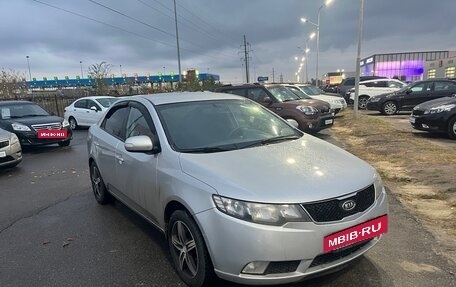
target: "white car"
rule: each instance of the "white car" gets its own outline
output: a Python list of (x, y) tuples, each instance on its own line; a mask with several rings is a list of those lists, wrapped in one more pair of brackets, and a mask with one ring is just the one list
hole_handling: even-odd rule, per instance
[[(368, 80), (360, 82), (359, 86), (359, 90), (358, 107), (361, 109), (365, 109), (369, 98), (381, 94), (393, 92), (398, 90), (408, 84), (403, 82), (396, 79), (390, 79), (386, 78), (384, 79), (378, 79)], [(354, 102), (355, 91), (353, 87), (350, 91), (350, 100)]]
[(74, 130), (82, 126), (90, 126), (98, 122), (104, 113), (111, 105), (113, 103), (118, 100), (118, 98), (109, 96), (94, 96), (90, 97), (84, 97), (79, 99), (75, 101), (64, 109), (64, 117), (70, 124), (70, 128)]
[(334, 114), (336, 114), (347, 107), (347, 103), (343, 97), (327, 95), (324, 91), (315, 86), (309, 85), (299, 84), (294, 85), (284, 85), (287, 87), (293, 91), (293, 92), (298, 93), (298, 96), (302, 97), (302, 94), (309, 97), (313, 99), (317, 99), (326, 102), (330, 104), (330, 108), (334, 111)]

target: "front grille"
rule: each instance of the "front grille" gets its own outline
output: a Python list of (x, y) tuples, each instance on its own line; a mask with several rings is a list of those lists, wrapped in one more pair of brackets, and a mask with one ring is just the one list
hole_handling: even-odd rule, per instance
[(349, 256), (349, 255), (354, 253), (359, 250), (370, 242), (373, 239), (368, 239), (370, 240), (363, 241), (354, 245), (344, 248), (328, 253), (319, 255), (314, 259), (309, 267), (310, 268), (325, 264), (327, 264), (343, 258)]
[(323, 114), (331, 112), (330, 111), (330, 107), (328, 106), (324, 106), (320, 108), (320, 112)]
[(300, 261), (280, 261), (278, 262), (270, 262), (264, 274), (266, 275), (271, 274), (287, 273), (291, 272), (295, 272), (297, 268), (300, 263)]
[(35, 131), (42, 130), (54, 130), (61, 129), (61, 123), (57, 122), (58, 123), (52, 123), (40, 124), (32, 125), (32, 127)]
[(413, 110), (412, 113), (412, 115), (423, 115), (424, 113), (424, 111), (422, 110)]
[(14, 160), (15, 159), (11, 156), (8, 156), (0, 158), (0, 163), (4, 163), (9, 162)]
[(0, 148), (3, 148), (9, 146), (9, 141), (0, 141)]
[[(354, 214), (365, 211), (367, 209), (374, 203), (375, 197), (375, 190), (373, 185), (372, 185), (358, 192), (354, 195), (348, 198), (340, 199), (332, 199), (330, 200), (312, 203), (302, 204), (302, 207), (307, 211), (314, 221), (319, 222), (337, 221)], [(341, 204), (348, 200), (352, 200), (356, 203), (356, 207), (349, 211), (342, 209)]]

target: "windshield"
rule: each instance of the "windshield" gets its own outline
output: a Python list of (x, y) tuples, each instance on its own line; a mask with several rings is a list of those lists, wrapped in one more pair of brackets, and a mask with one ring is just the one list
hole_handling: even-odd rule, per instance
[(300, 97), (295, 94), (288, 89), (282, 86), (277, 86), (275, 87), (267, 87), (268, 91), (272, 92), (271, 93), (278, 101), (283, 102), (296, 100), (300, 100)]
[(221, 100), (177, 103), (160, 105), (156, 108), (170, 143), (176, 151), (185, 152), (214, 152), (245, 148), (272, 142), (274, 139), (285, 140), (302, 137), (302, 133), (290, 126), (279, 117), (256, 103), (244, 99), (240, 100)]
[(301, 99), (313, 99), (307, 95), (298, 88), (296, 87), (284, 86), (296, 95)]
[(31, 103), (19, 103), (15, 104), (10, 104), (2, 106), (0, 106), (0, 112), (1, 110), (0, 117), (2, 119), (21, 118), (25, 117), (44, 116), (49, 116), (49, 113), (39, 106), (35, 104)]
[(107, 108), (111, 106), (116, 100), (117, 102), (117, 98), (99, 98), (95, 100), (100, 103), (103, 107)]
[(406, 91), (407, 90), (412, 87), (412, 84), (405, 84), (404, 86), (397, 91), (397, 93), (402, 93)]
[(316, 87), (303, 85), (302, 86), (298, 86), (308, 95), (319, 95), (322, 93), (317, 90), (320, 90)]

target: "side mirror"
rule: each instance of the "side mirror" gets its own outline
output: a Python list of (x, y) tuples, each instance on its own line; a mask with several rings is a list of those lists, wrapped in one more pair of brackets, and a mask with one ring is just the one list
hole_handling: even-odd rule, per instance
[(299, 125), (297, 121), (293, 119), (287, 119), (287, 122), (291, 125), (296, 128), (298, 128)]
[(411, 89), (407, 89), (406, 92), (406, 94), (411, 94), (412, 92), (412, 90)]
[(267, 104), (271, 104), (272, 102), (271, 98), (269, 96), (265, 96), (264, 98), (263, 96), (262, 102)]
[(91, 110), (98, 112), (98, 111), (97, 107), (93, 106), (91, 106), (90, 109)]
[(134, 136), (126, 139), (124, 146), (127, 151), (134, 152), (149, 152), (153, 150), (154, 146), (152, 140), (147, 136), (142, 135), (140, 136)]

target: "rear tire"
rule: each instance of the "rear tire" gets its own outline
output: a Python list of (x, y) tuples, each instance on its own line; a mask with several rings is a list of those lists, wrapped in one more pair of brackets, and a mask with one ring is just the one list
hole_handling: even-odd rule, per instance
[(99, 204), (104, 205), (110, 203), (112, 200), (112, 196), (108, 191), (101, 176), (100, 172), (95, 162), (92, 162), (90, 166), (90, 177), (92, 185), (93, 192), (96, 200)]
[(367, 102), (369, 98), (368, 96), (362, 95), (364, 96), (360, 96), (358, 100), (358, 108), (361, 109), (366, 109), (367, 105)]
[(209, 255), (202, 235), (197, 225), (188, 213), (182, 210), (177, 210), (171, 215), (167, 231), (167, 236), (168, 244), (174, 266), (180, 278), (188, 285), (194, 287), (209, 286), (215, 277), (214, 269)]
[(449, 120), (448, 125), (448, 134), (451, 139), (456, 139), (456, 116), (454, 116)]
[(398, 112), (398, 108), (396, 103), (392, 101), (388, 101), (383, 105), (382, 109), (382, 113), (386, 115), (393, 115), (397, 113)]

